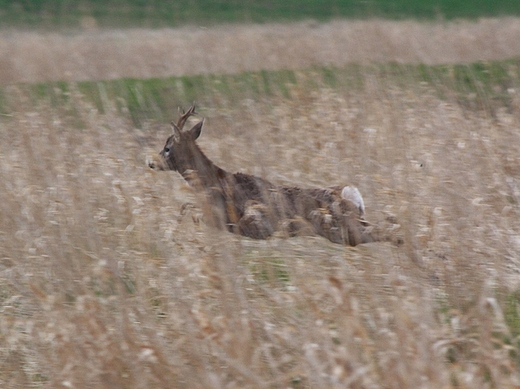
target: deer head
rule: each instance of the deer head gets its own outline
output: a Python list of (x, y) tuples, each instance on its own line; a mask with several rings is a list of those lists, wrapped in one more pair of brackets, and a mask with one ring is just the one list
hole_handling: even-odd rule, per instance
[(179, 109), (180, 117), (177, 123), (171, 122), (172, 129), (173, 133), (168, 138), (164, 147), (157, 158), (148, 163), (149, 167), (155, 170), (172, 170), (177, 171), (184, 176), (186, 171), (196, 169), (200, 159), (204, 159), (203, 154), (194, 141), (200, 136), (205, 119), (194, 125), (188, 132), (183, 130), (185, 123), (189, 117), (196, 114), (194, 105), (185, 112)]

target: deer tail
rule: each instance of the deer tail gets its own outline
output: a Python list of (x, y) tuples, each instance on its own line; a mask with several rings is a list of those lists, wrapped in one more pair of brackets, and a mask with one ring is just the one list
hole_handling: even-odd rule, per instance
[(350, 186), (346, 186), (342, 189), (341, 193), (341, 197), (351, 202), (359, 209), (361, 217), (362, 216), (364, 216), (365, 212), (365, 207), (363, 199), (360, 192), (359, 191), (356, 187)]

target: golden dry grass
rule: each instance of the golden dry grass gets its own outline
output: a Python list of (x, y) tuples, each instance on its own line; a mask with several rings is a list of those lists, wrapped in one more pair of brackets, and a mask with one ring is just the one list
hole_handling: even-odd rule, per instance
[[(395, 215), (406, 243), (400, 248), (381, 242), (352, 248), (335, 245), (317, 236), (256, 241), (209, 229), (197, 221), (200, 211), (193, 207), (181, 216), (182, 204), (201, 202), (176, 173), (154, 172), (145, 166), (146, 157), (160, 149), (168, 133), (168, 125), (150, 121), (141, 129), (135, 129), (127, 114), (115, 108), (116, 101), (104, 100), (105, 114), (100, 114), (72, 83), (62, 106), (35, 102), (24, 86), (4, 87), (3, 114), (0, 118), (0, 387), (4, 388), (426, 388), (516, 388), (520, 386), (518, 297), (520, 261), (520, 97), (517, 83), (509, 86), (510, 106), (493, 105), (491, 112), (464, 106), (447, 91), (441, 100), (436, 86), (379, 77), (372, 72), (360, 73), (364, 84), (353, 89), (326, 88), (312, 71), (300, 71), (286, 98), (275, 95), (234, 103), (216, 91), (199, 110), (208, 120), (199, 143), (208, 156), (223, 168), (256, 174), (278, 183), (311, 186), (354, 184), (363, 192), (369, 221), (380, 222)], [(130, 51), (120, 72), (149, 55)], [(105, 66), (93, 60), (80, 66), (87, 77), (91, 66)], [(25, 70), (21, 64), (19, 71), (41, 76), (47, 72)], [(302, 60), (293, 67), (311, 64)], [(206, 71), (220, 70), (207, 64)]]
[(188, 27), (179, 29), (141, 30), (88, 30), (84, 32), (48, 32), (0, 31), (0, 83), (25, 82), (97, 80), (127, 77), (143, 78), (212, 73), (225, 73), (277, 69), (296, 69), (319, 65), (332, 65), (341, 66), (347, 63), (371, 61), (436, 64), (470, 62), (481, 60), (499, 60), (520, 55), (520, 18), (496, 18), (472, 22), (466, 21), (421, 23), (413, 21), (337, 21), (321, 24), (313, 22), (286, 24), (214, 26), (209, 28)]

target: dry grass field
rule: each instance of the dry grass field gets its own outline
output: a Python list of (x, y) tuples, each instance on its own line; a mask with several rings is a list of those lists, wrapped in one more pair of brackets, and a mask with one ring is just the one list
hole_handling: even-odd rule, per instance
[(0, 126), (0, 382), (1, 388), (520, 388), (520, 85), (517, 74), (509, 75), (506, 104), (483, 93), (469, 93), (464, 101), (446, 84), (418, 83), (411, 77), (373, 72), (367, 65), (352, 85), (326, 83), (318, 70), (296, 70), (296, 80), (278, 92), (235, 100), (241, 90), (226, 92), (208, 83), (198, 111), (208, 119), (199, 143), (208, 156), (222, 168), (256, 174), (275, 182), (310, 187), (340, 184), (355, 184), (364, 196), (369, 221), (379, 223), (397, 219), (404, 244), (374, 243), (353, 248), (336, 245), (318, 237), (274, 238), (261, 242), (206, 228), (199, 208), (183, 204), (203, 204), (177, 173), (155, 172), (146, 167), (146, 159), (161, 148), (170, 128), (152, 118), (136, 129), (122, 99), (111, 99), (100, 90), (101, 110), (72, 81), (59, 101), (35, 98), (26, 85), (14, 84), (2, 88)]

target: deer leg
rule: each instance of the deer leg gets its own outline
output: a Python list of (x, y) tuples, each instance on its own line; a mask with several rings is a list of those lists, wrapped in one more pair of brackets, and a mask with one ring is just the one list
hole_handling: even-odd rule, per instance
[(310, 236), (315, 235), (314, 227), (312, 225), (309, 221), (300, 217), (296, 217), (291, 219), (284, 219), (279, 222), (279, 230), (287, 236), (289, 237), (302, 236)]
[(355, 246), (359, 244), (366, 243), (374, 242), (375, 240), (372, 236), (368, 231), (367, 227), (365, 227), (361, 221), (353, 215), (344, 215), (344, 221), (345, 225), (344, 229), (345, 243), (352, 246)]
[(328, 239), (334, 243), (343, 244), (353, 246), (363, 243), (367, 243), (375, 241), (359, 215), (357, 208), (352, 208), (344, 199), (341, 203), (332, 205), (331, 208), (320, 208), (311, 212), (310, 216), (310, 220), (316, 233)]
[(243, 215), (238, 222), (238, 230), (241, 235), (255, 239), (266, 239), (273, 234), (274, 230), (273, 226), (268, 216), (267, 207), (263, 204), (255, 202), (252, 202), (246, 206)]
[(334, 243), (344, 244), (344, 239), (341, 226), (341, 223), (338, 223), (338, 218), (336, 217), (325, 208), (319, 208), (319, 209), (312, 211), (309, 216), (309, 220), (313, 227), (315, 233), (328, 239)]

